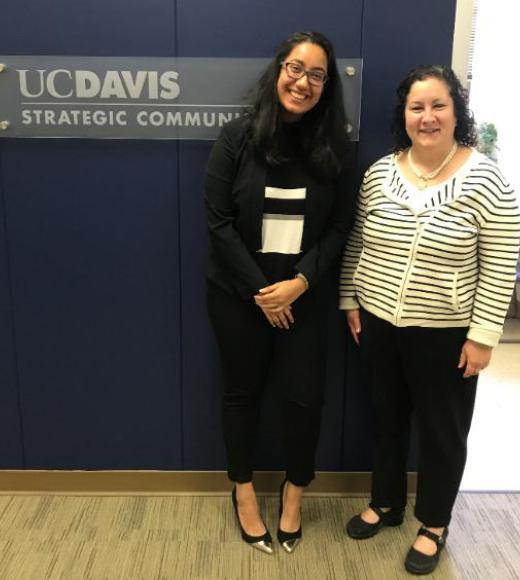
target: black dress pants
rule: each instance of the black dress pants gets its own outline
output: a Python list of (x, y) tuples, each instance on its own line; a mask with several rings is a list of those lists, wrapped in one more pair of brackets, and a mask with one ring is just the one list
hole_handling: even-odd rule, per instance
[(208, 281), (208, 312), (217, 340), (226, 378), (223, 399), (223, 429), (228, 462), (228, 475), (232, 481), (243, 483), (253, 480), (251, 460), (255, 444), (261, 398), (267, 381), (272, 379), (280, 387), (285, 452), (287, 464), (287, 478), (296, 485), (305, 486), (314, 478), (315, 454), (319, 436), (325, 374), (326, 301), (312, 289), (303, 295), (291, 306), (295, 321), (288, 330), (271, 327), (260, 308), (252, 300), (246, 301), (231, 295)]
[(462, 347), (466, 339), (467, 328), (453, 328), (397, 327), (362, 310), (361, 315), (362, 327), (360, 345), (366, 377), (371, 389), (375, 417), (374, 461), (372, 481), (372, 504), (381, 507), (405, 508), (407, 495), (407, 463), (409, 447), (411, 414), (415, 414), (418, 436), (418, 476), (415, 515), (425, 525), (431, 527), (443, 527), (449, 524), (453, 507), (463, 474), (467, 452), (467, 442), (475, 401), (477, 377), (463, 378), (463, 369), (457, 368)]

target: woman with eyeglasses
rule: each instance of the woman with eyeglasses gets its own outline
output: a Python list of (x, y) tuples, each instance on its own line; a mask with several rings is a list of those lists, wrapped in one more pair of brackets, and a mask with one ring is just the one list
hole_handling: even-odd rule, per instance
[(279, 392), (283, 423), (286, 476), (280, 487), (278, 541), (287, 552), (292, 552), (302, 536), (300, 509), (303, 489), (314, 479), (315, 452), (318, 440), (325, 378), (327, 309), (330, 297), (325, 281), (338, 261), (351, 222), (353, 189), (350, 182), (351, 150), (346, 134), (341, 84), (331, 43), (319, 32), (294, 33), (282, 43), (255, 88), (250, 111), (241, 118), (226, 124), (213, 148), (207, 168), (205, 197), (210, 243), (207, 278), (209, 315), (218, 343), (226, 379), (223, 400), (223, 426), (229, 477), (234, 483), (232, 499), (243, 540), (254, 547), (272, 554), (272, 538), (261, 516), (253, 483), (252, 463), (262, 393), (269, 378)]
[(347, 523), (347, 535), (358, 540), (369, 539), (386, 526), (402, 525), (407, 498), (407, 463), (412, 413), (417, 427), (419, 453), (415, 515), (421, 524), (417, 537), (405, 559), (405, 569), (414, 574), (430, 574), (436, 567), (448, 535), (448, 527), (463, 473), (479, 372), (489, 364), (493, 348), (499, 340), (513, 287), (519, 246), (520, 218), (516, 195), (494, 162), (475, 150), (476, 138), (473, 118), (467, 107), (467, 95), (451, 68), (440, 66), (421, 66), (411, 71), (400, 84), (394, 118), (394, 151), (368, 168), (361, 189), (355, 225), (345, 251), (341, 278), (340, 307), (345, 310), (350, 331), (360, 350), (373, 405), (375, 431), (371, 502), (366, 509)]

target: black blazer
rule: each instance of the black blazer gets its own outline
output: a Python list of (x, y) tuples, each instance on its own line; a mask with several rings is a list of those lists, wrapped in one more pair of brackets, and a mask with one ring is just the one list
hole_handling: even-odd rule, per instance
[[(247, 131), (247, 124), (240, 118), (226, 124), (212, 149), (208, 163), (205, 184), (205, 201), (210, 239), (210, 247), (207, 270), (207, 278), (232, 294), (237, 294), (245, 299), (251, 298), (260, 288), (270, 285), (252, 255), (262, 247), (262, 226), (266, 165), (255, 152)], [(295, 266), (295, 274), (299, 272), (305, 276), (311, 288), (318, 283), (319, 279), (337, 260), (344, 246), (353, 218), (356, 193), (354, 185), (352, 163), (353, 153), (352, 144), (347, 145), (343, 169), (335, 181), (326, 183), (310, 178), (307, 194), (301, 256)]]

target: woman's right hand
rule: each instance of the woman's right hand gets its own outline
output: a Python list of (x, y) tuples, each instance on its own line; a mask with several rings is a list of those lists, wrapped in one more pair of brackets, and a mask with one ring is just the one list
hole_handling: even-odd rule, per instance
[(289, 306), (277, 313), (273, 313), (272, 311), (259, 307), (261, 308), (269, 323), (273, 327), (289, 329), (290, 323), (294, 323), (294, 318), (291, 311), (291, 307)]
[(348, 325), (353, 338), (357, 345), (359, 345), (359, 335), (361, 332), (361, 328), (360, 311), (358, 308), (353, 310), (349, 310), (345, 311), (346, 316)]

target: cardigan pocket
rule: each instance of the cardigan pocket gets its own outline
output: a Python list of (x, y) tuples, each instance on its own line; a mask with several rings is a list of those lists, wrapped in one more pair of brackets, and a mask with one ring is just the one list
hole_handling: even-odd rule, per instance
[(455, 312), (459, 312), (461, 308), (460, 304), (459, 287), (459, 274), (457, 270), (436, 265), (436, 270), (434, 271), (430, 268), (416, 267), (406, 287), (406, 296), (416, 307), (428, 306), (428, 311), (433, 311), (440, 314), (449, 315)]

